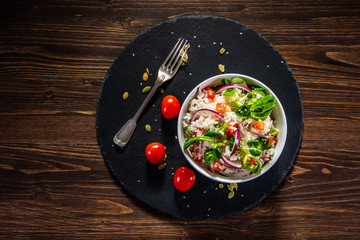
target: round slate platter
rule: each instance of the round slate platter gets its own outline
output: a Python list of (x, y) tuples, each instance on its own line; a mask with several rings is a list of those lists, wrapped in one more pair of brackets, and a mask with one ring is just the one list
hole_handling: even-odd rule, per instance
[[(268, 196), (281, 182), (291, 167), (300, 145), (303, 123), (302, 103), (297, 83), (287, 63), (276, 49), (258, 33), (240, 23), (222, 18), (207, 16), (187, 16), (173, 19), (162, 23), (144, 32), (131, 42), (117, 57), (108, 71), (101, 88), (97, 109), (96, 124), (98, 139), (104, 158), (114, 176), (127, 191), (154, 209), (177, 218), (188, 220), (196, 220), (217, 219), (236, 214), (255, 205)], [(219, 183), (208, 179), (197, 172), (195, 185), (187, 192), (180, 192), (175, 189), (173, 183), (173, 174), (181, 166), (191, 167), (182, 154), (177, 138), (176, 126), (177, 118), (169, 120), (162, 117), (160, 107), (163, 96), (170, 94), (176, 96), (182, 104), (187, 94), (198, 84), (209, 77), (219, 74), (218, 64), (225, 65), (226, 73), (239, 73), (251, 76), (261, 81), (271, 88), (283, 105), (287, 117), (288, 131), (287, 141), (283, 152), (276, 164), (262, 176), (252, 181), (239, 184), (233, 199), (228, 199), (229, 191), (226, 186), (219, 188)], [(132, 117), (146, 96), (142, 92), (143, 88), (154, 84), (159, 67), (179, 37), (183, 37), (189, 40), (191, 46), (188, 52), (189, 58), (188, 64), (180, 69), (173, 79), (163, 85), (165, 93), (156, 93), (140, 117), (137, 127), (128, 145), (122, 149), (114, 145), (113, 138), (116, 133), (127, 120)], [(166, 146), (167, 162), (166, 169), (160, 170), (148, 162), (145, 156), (145, 147), (152, 142), (161, 142)], [(151, 73), (148, 82), (142, 81), (142, 76), (147, 67)], [(130, 97), (125, 102), (121, 96), (127, 91)], [(151, 125), (152, 129), (150, 133), (145, 130), (145, 124)], [(219, 54), (219, 49), (223, 47), (227, 50), (223, 55)]]

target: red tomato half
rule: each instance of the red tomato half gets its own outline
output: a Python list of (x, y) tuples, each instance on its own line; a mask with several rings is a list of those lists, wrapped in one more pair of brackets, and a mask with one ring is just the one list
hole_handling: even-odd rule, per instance
[(174, 177), (174, 185), (176, 189), (183, 192), (188, 190), (194, 185), (195, 181), (195, 175), (194, 171), (186, 167), (181, 167), (175, 172)]
[(162, 144), (158, 142), (153, 142), (155, 143), (151, 143), (147, 146), (145, 151), (146, 157), (148, 160), (150, 162), (154, 164), (158, 164), (162, 162), (164, 160), (165, 156), (165, 148)]
[(171, 119), (178, 116), (181, 108), (181, 104), (180, 103), (176, 97), (171, 95), (168, 95), (164, 97), (161, 104), (161, 111), (163, 116), (167, 119)]

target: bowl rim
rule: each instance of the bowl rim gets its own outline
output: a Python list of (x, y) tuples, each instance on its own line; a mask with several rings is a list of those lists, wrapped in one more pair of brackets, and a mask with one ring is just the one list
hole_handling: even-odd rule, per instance
[[(177, 128), (178, 142), (180, 146), (182, 152), (186, 159), (190, 164), (194, 168), (201, 174), (206, 177), (214, 181), (226, 183), (244, 183), (255, 179), (265, 174), (268, 170), (272, 168), (281, 156), (286, 143), (287, 135), (287, 120), (285, 112), (280, 101), (273, 91), (266, 85), (262, 82), (250, 76), (242, 74), (236, 73), (227, 73), (225, 74), (219, 74), (208, 78), (202, 81), (196, 86), (192, 89), (183, 102), (179, 115), (177, 123)], [(199, 88), (203, 88), (209, 86), (213, 84), (217, 81), (222, 78), (228, 78), (230, 79), (235, 77), (240, 77), (250, 81), (258, 86), (265, 87), (269, 92), (272, 95), (276, 98), (277, 102), (276, 108), (280, 110), (280, 114), (282, 119), (282, 131), (280, 131), (282, 138), (281, 144), (278, 142), (275, 148), (276, 150), (275, 155), (277, 157), (273, 159), (265, 165), (267, 167), (262, 169), (260, 173), (255, 175), (248, 175), (244, 177), (233, 179), (229, 177), (220, 175), (213, 173), (201, 166), (197, 163), (187, 154), (183, 148), (184, 141), (183, 118), (188, 109), (189, 102), (194, 98), (197, 93)]]

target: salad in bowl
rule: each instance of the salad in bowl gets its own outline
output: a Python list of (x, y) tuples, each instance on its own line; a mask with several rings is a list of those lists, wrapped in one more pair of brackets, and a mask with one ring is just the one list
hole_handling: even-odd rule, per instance
[(197, 171), (213, 180), (228, 183), (234, 182), (238, 183), (251, 180), (263, 174), (274, 165), (281, 154), (285, 144), (287, 131), (286, 117), (280, 101), (268, 87), (259, 81), (249, 76), (238, 74), (222, 74), (207, 79), (192, 90), (183, 103), (178, 120), (178, 137), (181, 148), (187, 160)]

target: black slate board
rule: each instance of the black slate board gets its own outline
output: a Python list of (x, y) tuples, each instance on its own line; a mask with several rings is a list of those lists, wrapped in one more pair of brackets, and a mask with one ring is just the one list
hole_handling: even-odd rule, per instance
[[(258, 33), (240, 23), (222, 18), (207, 16), (186, 16), (163, 22), (138, 36), (117, 57), (106, 75), (100, 93), (97, 110), (96, 125), (99, 143), (105, 160), (114, 176), (127, 191), (151, 207), (174, 217), (187, 220), (196, 220), (217, 219), (236, 214), (255, 205), (265, 198), (278, 186), (290, 169), (295, 158), (301, 141), (303, 122), (303, 110), (298, 85), (287, 63), (276, 49)], [(226, 73), (239, 73), (251, 76), (263, 82), (270, 87), (280, 100), (287, 116), (288, 132), (287, 140), (283, 153), (277, 162), (268, 172), (252, 181), (240, 184), (232, 199), (227, 199), (228, 191), (225, 183), (223, 189), (218, 188), (219, 183), (210, 180), (197, 173), (195, 186), (186, 192), (178, 192), (173, 185), (173, 173), (181, 166), (191, 167), (182, 154), (176, 136), (176, 119), (169, 120), (162, 118), (160, 106), (162, 98), (169, 94), (176, 96), (182, 104), (187, 95), (197, 84), (211, 76), (220, 74), (218, 67), (220, 63), (226, 66)], [(136, 129), (128, 145), (123, 150), (113, 145), (113, 137), (125, 122), (133, 116), (145, 97), (141, 92), (144, 87), (154, 84), (159, 67), (179, 37), (183, 37), (189, 40), (191, 47), (188, 52), (189, 58), (188, 64), (180, 69), (176, 76), (164, 85), (165, 94), (156, 93), (140, 118)], [(167, 167), (161, 171), (146, 160), (145, 151), (146, 145), (154, 141), (163, 143), (167, 148)], [(147, 82), (142, 81), (142, 75), (147, 67), (152, 74)], [(121, 97), (125, 91), (129, 92), (129, 99), (125, 101)], [(146, 132), (145, 127), (149, 123), (152, 127), (151, 133)], [(219, 50), (223, 46), (227, 53), (220, 55)]]

